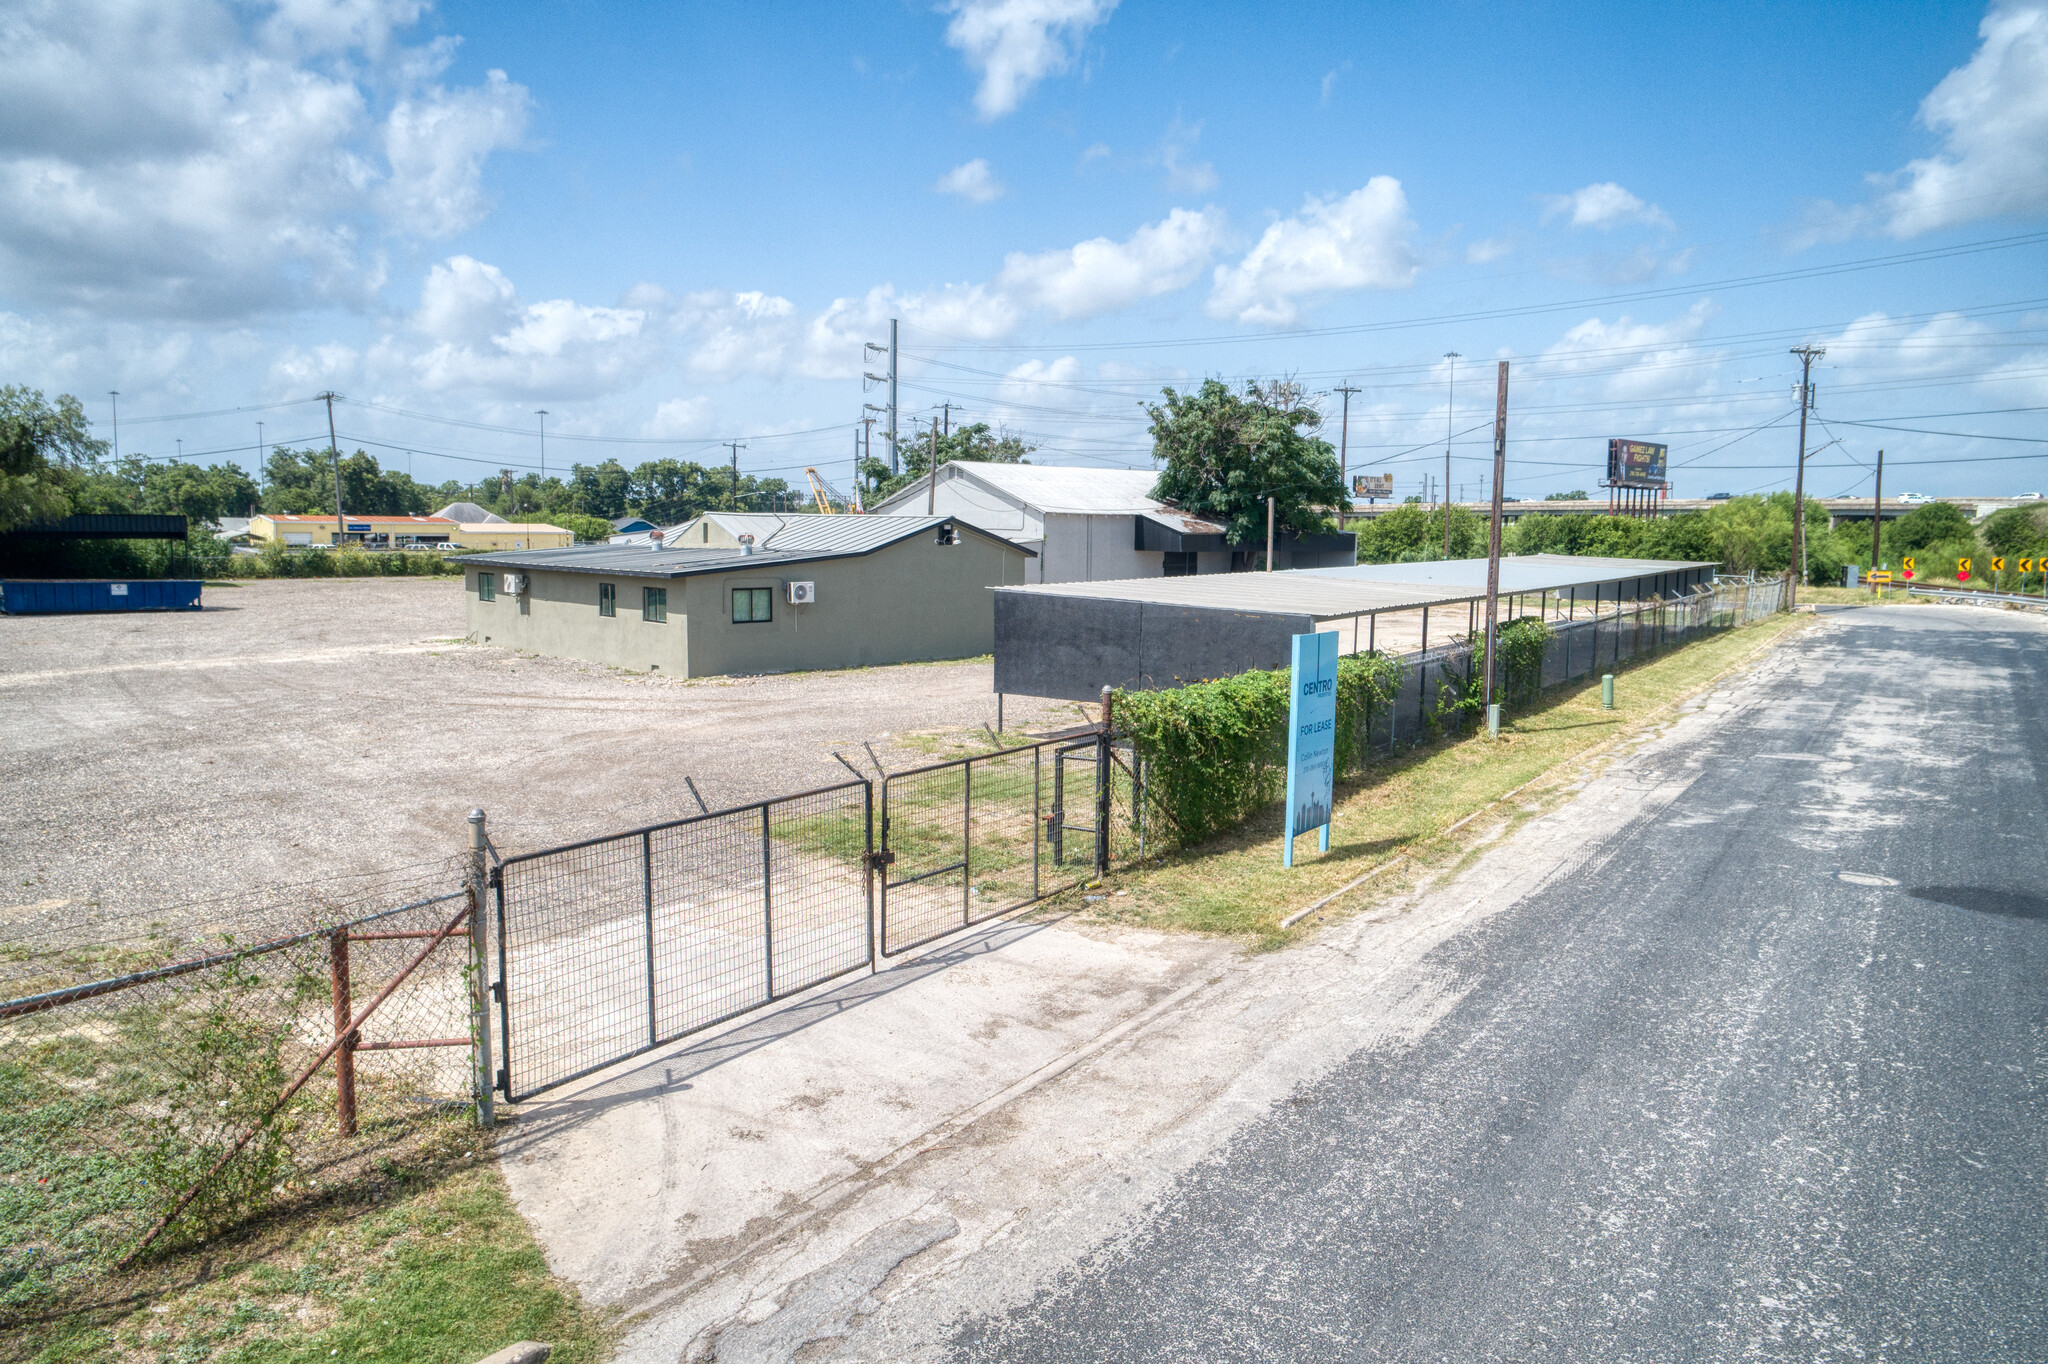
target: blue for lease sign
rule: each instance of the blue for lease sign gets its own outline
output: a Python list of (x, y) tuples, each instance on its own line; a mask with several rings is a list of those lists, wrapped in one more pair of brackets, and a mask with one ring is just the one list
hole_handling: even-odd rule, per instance
[(1295, 838), (1312, 829), (1320, 830), (1319, 850), (1328, 851), (1331, 808), (1333, 801), (1338, 637), (1333, 631), (1293, 636), (1285, 838), (1283, 865), (1292, 867)]

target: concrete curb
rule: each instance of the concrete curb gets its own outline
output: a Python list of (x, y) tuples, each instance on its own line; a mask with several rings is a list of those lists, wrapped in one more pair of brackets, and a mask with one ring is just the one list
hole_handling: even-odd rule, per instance
[(480, 1360), (477, 1364), (544, 1364), (553, 1351), (550, 1344), (531, 1341), (520, 1341), (507, 1346)]

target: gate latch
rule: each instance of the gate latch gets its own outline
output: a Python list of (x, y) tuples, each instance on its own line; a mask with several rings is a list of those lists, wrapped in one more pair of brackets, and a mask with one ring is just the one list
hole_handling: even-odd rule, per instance
[(869, 852), (866, 859), (871, 870), (880, 871), (893, 864), (897, 859), (896, 852), (886, 849)]

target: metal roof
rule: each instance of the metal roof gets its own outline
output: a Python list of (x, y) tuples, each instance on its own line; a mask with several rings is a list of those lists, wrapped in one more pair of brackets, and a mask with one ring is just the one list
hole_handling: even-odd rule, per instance
[(677, 547), (654, 550), (643, 544), (612, 544), (466, 555), (461, 562), (491, 567), (642, 577), (669, 578), (745, 570), (766, 571), (777, 567), (862, 555), (949, 524), (1028, 554), (1032, 552), (955, 517), (882, 517), (847, 515), (778, 518), (792, 522), (853, 523), (783, 528), (774, 547), (747, 554), (736, 548)]
[(472, 502), (459, 501), (450, 504), (434, 513), (436, 517), (451, 520), (461, 524), (475, 524), (501, 522), (505, 519)]
[[(1070, 514), (1134, 514), (1167, 510), (1166, 505), (1149, 495), (1159, 476), (1156, 471), (957, 461), (941, 465), (941, 478), (965, 478), (976, 481), (1042, 512)], [(874, 511), (897, 516), (896, 506), (914, 507), (927, 495), (922, 480), (878, 503)]]
[[(1696, 568), (1717, 566), (1709, 561), (1669, 561), (1541, 554), (1503, 557), (1500, 562), (1500, 591), (1518, 593), (1567, 589), (1597, 583), (1605, 584)], [(1485, 593), (1487, 562), (1485, 558), (1460, 559), (1299, 570), (1305, 573), (1357, 581), (1408, 584), (1464, 589), (1467, 596)]]
[[(1353, 569), (1326, 569), (1198, 575), (1004, 587), (995, 591), (1307, 616), (1322, 620), (1467, 602), (1485, 596), (1486, 559), (1439, 561), (1433, 564), (1363, 565)], [(1502, 559), (1501, 591), (1518, 593), (1615, 583), (1714, 565), (1697, 562), (1607, 559), (1544, 555)], [(1413, 581), (1375, 575), (1432, 568), (1442, 581)]]

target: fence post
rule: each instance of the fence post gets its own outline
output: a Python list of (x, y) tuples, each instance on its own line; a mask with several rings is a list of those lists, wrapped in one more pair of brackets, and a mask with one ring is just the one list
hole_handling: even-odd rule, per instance
[(330, 961), (334, 1031), (338, 1044), (335, 1055), (337, 1115), (339, 1133), (343, 1137), (354, 1137), (357, 1131), (357, 1111), (353, 1062), (355, 1037), (349, 1032), (352, 1016), (348, 928), (344, 926), (334, 929), (330, 937)]
[(763, 881), (764, 947), (764, 962), (766, 982), (766, 999), (771, 1002), (776, 998), (774, 982), (771, 827), (770, 804), (765, 801), (761, 807), (761, 861)]
[(474, 1065), (473, 1085), (477, 1123), (486, 1130), (494, 1128), (494, 1075), (491, 1046), (486, 915), (484, 911), (487, 895), (486, 815), (482, 808), (473, 808), (467, 817), (470, 828), (469, 926), (470, 958), (470, 1002)]
[(1109, 829), (1112, 810), (1111, 790), (1113, 778), (1111, 747), (1113, 690), (1106, 684), (1101, 690), (1101, 722), (1096, 744), (1097, 782), (1095, 805), (1095, 873), (1099, 877), (1107, 873), (1109, 866)]
[(656, 1045), (659, 1040), (657, 1006), (654, 927), (654, 896), (652, 882), (651, 833), (644, 831), (641, 835), (643, 884), (644, 945), (646, 968), (646, 990), (649, 1046)]

